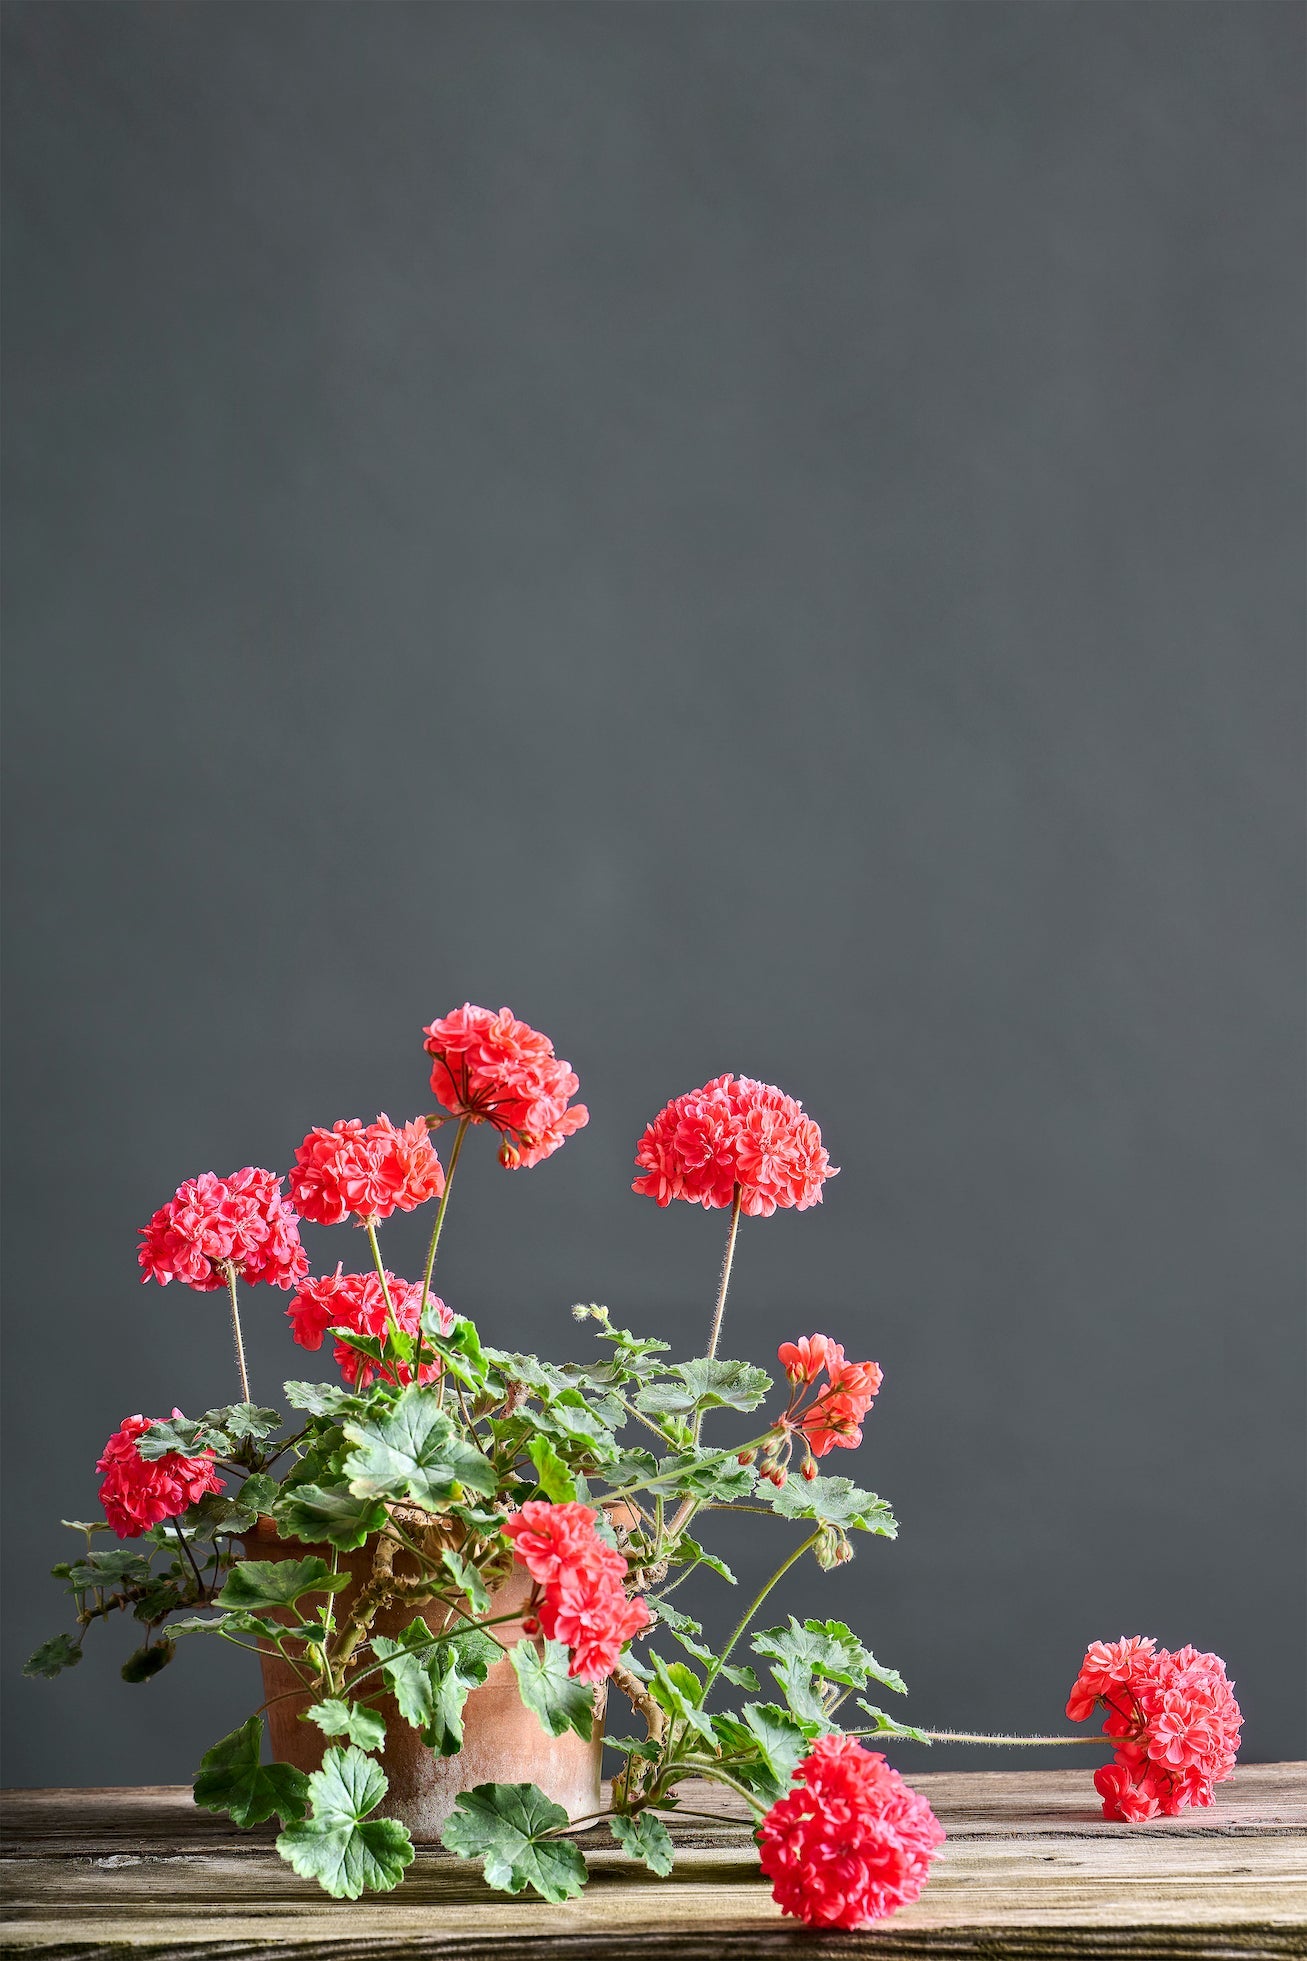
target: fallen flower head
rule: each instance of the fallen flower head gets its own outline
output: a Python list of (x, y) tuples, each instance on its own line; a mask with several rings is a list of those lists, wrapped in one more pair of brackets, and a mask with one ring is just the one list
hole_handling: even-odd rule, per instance
[(820, 1738), (794, 1772), (795, 1786), (767, 1812), (758, 1830), (761, 1870), (773, 1883), (773, 1897), (784, 1913), (813, 1925), (855, 1929), (885, 1917), (918, 1898), (929, 1877), (929, 1865), (946, 1837), (927, 1800), (912, 1790), (879, 1753), (868, 1751), (852, 1737), (830, 1733)]
[(1231, 1775), (1240, 1743), (1242, 1715), (1221, 1657), (1186, 1647), (1171, 1653), (1148, 1637), (1128, 1637), (1114, 1643), (1094, 1642), (1087, 1650), (1065, 1710), (1071, 1721), (1084, 1721), (1100, 1705), (1105, 1714), (1102, 1732), (1114, 1742), (1114, 1761), (1095, 1772), (1094, 1784), (1103, 1800), (1104, 1818), (1135, 1822), (1213, 1803), (1213, 1787)]

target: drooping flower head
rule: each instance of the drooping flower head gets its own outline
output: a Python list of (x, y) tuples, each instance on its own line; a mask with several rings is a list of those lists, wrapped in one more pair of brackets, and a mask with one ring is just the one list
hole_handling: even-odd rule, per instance
[(650, 1623), (650, 1616), (643, 1598), (628, 1599), (624, 1585), (628, 1568), (623, 1555), (596, 1535), (597, 1512), (583, 1504), (528, 1501), (502, 1528), (513, 1546), (515, 1558), (524, 1565), (543, 1592), (537, 1615), (544, 1637), (560, 1641), (570, 1649), (569, 1675), (596, 1684), (608, 1678), (625, 1644)]
[(918, 1898), (929, 1877), (929, 1864), (946, 1836), (926, 1799), (911, 1789), (881, 1755), (867, 1750), (851, 1737), (830, 1733), (820, 1738), (794, 1772), (795, 1786), (767, 1812), (758, 1830), (761, 1870), (773, 1883), (773, 1897), (784, 1913), (814, 1925), (854, 1929), (878, 1920)]
[(174, 1278), (205, 1292), (226, 1286), (228, 1263), (249, 1283), (266, 1282), (284, 1289), (293, 1286), (308, 1272), (308, 1261), (300, 1241), (296, 1213), (282, 1195), (280, 1180), (269, 1171), (247, 1166), (224, 1179), (208, 1172), (182, 1184), (169, 1202), (154, 1213), (142, 1231), (138, 1257), (144, 1280), (153, 1279), (165, 1286)]
[(1114, 1740), (1114, 1762), (1097, 1770), (1093, 1781), (1103, 1801), (1103, 1817), (1134, 1822), (1157, 1815), (1174, 1815), (1188, 1806), (1203, 1807), (1213, 1802), (1213, 1787), (1232, 1773), (1240, 1744), (1242, 1716), (1221, 1657), (1185, 1647), (1171, 1654), (1148, 1637), (1131, 1637), (1112, 1644), (1096, 1642), (1088, 1648), (1066, 1707), (1071, 1720), (1082, 1721), (1100, 1705), (1104, 1712), (1103, 1733)]
[(636, 1163), (642, 1171), (632, 1188), (666, 1206), (674, 1197), (712, 1208), (730, 1207), (738, 1184), (745, 1216), (769, 1216), (778, 1208), (805, 1209), (821, 1201), (823, 1183), (837, 1173), (823, 1147), (819, 1128), (803, 1111), (801, 1104), (776, 1088), (751, 1079), (725, 1075), (667, 1104), (646, 1129), (637, 1148)]
[(467, 1003), (425, 1028), (425, 1049), (432, 1057), (431, 1087), (442, 1108), (473, 1123), (489, 1123), (501, 1133), (500, 1159), (507, 1168), (538, 1165), (589, 1120), (585, 1105), (569, 1105), (580, 1084), (569, 1064), (556, 1057), (550, 1039), (515, 1018), (506, 1006), (497, 1013)]
[[(138, 1414), (126, 1419), (108, 1441), (95, 1469), (104, 1476), (98, 1493), (107, 1519), (119, 1539), (140, 1537), (156, 1523), (179, 1516), (208, 1492), (219, 1492), (225, 1487), (215, 1471), (213, 1452), (205, 1451), (192, 1457), (174, 1451), (152, 1460), (141, 1458), (137, 1441), (154, 1422)], [(174, 1407), (172, 1417), (181, 1418), (182, 1412)]]
[(352, 1215), (361, 1222), (388, 1218), (396, 1210), (407, 1212), (444, 1192), (444, 1173), (422, 1117), (397, 1129), (383, 1112), (373, 1124), (364, 1124), (358, 1119), (340, 1120), (329, 1129), (313, 1128), (298, 1148), (287, 1180), (290, 1196), (302, 1218), (332, 1226)]
[[(329, 1329), (341, 1328), (384, 1341), (389, 1328), (385, 1297), (378, 1274), (343, 1274), (339, 1265), (335, 1274), (303, 1281), (287, 1309), (295, 1342), (305, 1349), (318, 1350)], [(334, 1346), (334, 1357), (348, 1386), (366, 1388), (375, 1378), (405, 1386), (412, 1381), (412, 1369), (405, 1362), (376, 1369), (370, 1359), (338, 1340)], [(387, 1273), (386, 1278), (396, 1322), (403, 1332), (416, 1337), (419, 1328), (422, 1288)], [(442, 1299), (427, 1294), (428, 1311), (434, 1313), (443, 1334), (453, 1326), (453, 1315)], [(438, 1356), (423, 1356), (419, 1379), (423, 1384), (434, 1380), (442, 1373)]]
[[(880, 1367), (875, 1362), (853, 1363), (846, 1361), (843, 1346), (819, 1334), (779, 1346), (778, 1359), (792, 1385), (791, 1404), (783, 1420), (786, 1427), (800, 1431), (812, 1456), (823, 1457), (834, 1447), (854, 1448), (862, 1442), (861, 1425), (884, 1379)], [(825, 1371), (828, 1379), (805, 1409), (800, 1405), (804, 1390)]]

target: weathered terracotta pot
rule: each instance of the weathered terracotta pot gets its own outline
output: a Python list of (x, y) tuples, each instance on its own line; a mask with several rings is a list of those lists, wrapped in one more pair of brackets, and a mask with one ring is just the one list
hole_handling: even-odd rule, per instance
[[(459, 1792), (484, 1782), (534, 1782), (575, 1821), (599, 1812), (605, 1687), (595, 1689), (595, 1730), (589, 1744), (571, 1731), (558, 1738), (550, 1736), (520, 1700), (515, 1673), (507, 1657), (492, 1666), (485, 1684), (469, 1692), (464, 1711), (464, 1741), (461, 1753), (444, 1759), (434, 1754), (400, 1715), (390, 1694), (373, 1704), (387, 1724), (382, 1760), (389, 1787), (380, 1810), (407, 1825), (415, 1840), (437, 1840)], [(329, 1741), (314, 1724), (300, 1719), (314, 1698), (300, 1689), (297, 1677), (276, 1651), (264, 1649), (262, 1660), (267, 1725), (274, 1759), (310, 1772), (318, 1768)], [(451, 1618), (434, 1603), (424, 1606), (402, 1603), (377, 1613), (372, 1631), (395, 1638), (418, 1617), (436, 1632), (444, 1632)], [(245, 1541), (248, 1557), (266, 1560), (305, 1556), (323, 1549), (280, 1538), (272, 1521), (264, 1517)], [(491, 1594), (491, 1613), (496, 1616), (526, 1608), (531, 1588), (530, 1575), (516, 1567)], [(346, 1614), (372, 1569), (373, 1549), (370, 1545), (340, 1558), (340, 1569), (351, 1574), (351, 1585), (336, 1596), (336, 1615)], [(521, 1620), (502, 1622), (493, 1632), (507, 1648), (521, 1636)], [(418, 1570), (402, 1552), (394, 1560), (397, 1575)]]

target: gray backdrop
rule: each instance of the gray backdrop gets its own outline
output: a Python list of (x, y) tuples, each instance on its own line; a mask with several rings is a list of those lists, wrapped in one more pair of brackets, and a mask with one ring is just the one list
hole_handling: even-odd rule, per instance
[[(95, 1508), (94, 1458), (125, 1413), (198, 1407), (232, 1388), (221, 1300), (137, 1284), (134, 1230), (185, 1175), (252, 1162), (283, 1168), (308, 1123), (428, 1108), (419, 1026), (469, 996), (543, 1026), (580, 1071), (592, 1125), (544, 1168), (509, 1176), (474, 1137), (440, 1258), (443, 1293), (502, 1343), (574, 1347), (569, 1303), (592, 1298), (687, 1350), (706, 1326), (724, 1220), (630, 1196), (633, 1142), (666, 1097), (733, 1068), (802, 1096), (843, 1168), (822, 1210), (744, 1226), (727, 1349), (766, 1362), (786, 1335), (827, 1328), (886, 1370), (857, 1473), (897, 1503), (903, 1532), (830, 1579), (794, 1574), (778, 1604), (847, 1616), (909, 1679), (919, 1723), (1054, 1728), (1085, 1642), (1137, 1631), (1220, 1650), (1240, 1686), (1252, 1758), (1303, 1754), (1301, 898), (1301, 9), (1273, 4), (78, 5), (7, 8), (8, 604), (8, 1782), (176, 1781), (256, 1700), (245, 1659), (193, 1650), (147, 1689), (117, 1681), (129, 1631), (115, 1625), (58, 1684), (18, 1682), (23, 1655), (66, 1619), (47, 1565), (70, 1549), (56, 1521)], [(257, 1391), (299, 1371), (277, 1293), (260, 1289), (246, 1314)], [(746, 1582), (783, 1533), (721, 1542)], [(412, 1274), (421, 1227), (388, 1233), (391, 1264)], [(358, 1240), (315, 1233), (315, 1263), (360, 1255)], [(720, 1586), (700, 1598), (715, 1628), (732, 1608)]]

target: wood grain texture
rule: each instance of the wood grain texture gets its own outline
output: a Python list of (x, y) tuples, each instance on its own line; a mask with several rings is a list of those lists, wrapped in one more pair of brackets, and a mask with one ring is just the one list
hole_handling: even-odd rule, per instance
[[(1085, 1771), (920, 1775), (913, 1780), (940, 1814), (949, 1838), (923, 1900), (886, 1923), (857, 1935), (822, 1935), (782, 1920), (761, 1877), (745, 1826), (677, 1824), (677, 1869), (671, 1881), (654, 1880), (617, 1851), (603, 1828), (581, 1835), (592, 1877), (583, 1897), (562, 1907), (493, 1893), (474, 1865), (425, 1846), (396, 1894), (334, 1903), (276, 1859), (269, 1828), (246, 1834), (192, 1805), (186, 1789), (6, 1792), (3, 1803), (6, 1952), (74, 1961), (129, 1955), (133, 1961), (407, 1961), (713, 1961), (767, 1961), (768, 1957), (995, 1957), (1230, 1961), (1307, 1955), (1307, 1764), (1241, 1767), (1211, 1810), (1137, 1827), (1105, 1824), (1096, 1814)], [(685, 1802), (708, 1802), (706, 1791), (686, 1786)]]

